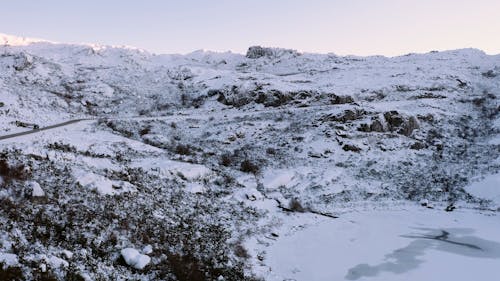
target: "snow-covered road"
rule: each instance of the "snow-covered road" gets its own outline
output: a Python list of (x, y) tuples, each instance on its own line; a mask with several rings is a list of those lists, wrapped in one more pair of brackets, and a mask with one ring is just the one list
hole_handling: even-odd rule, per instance
[(280, 112), (285, 112), (297, 114), (307, 111), (312, 111), (319, 112), (334, 109), (339, 110), (339, 106), (325, 105), (327, 106), (315, 106), (300, 108), (295, 108), (291, 112), (289, 108), (282, 108), (247, 111), (243, 111), (238, 109), (220, 110), (222, 111), (210, 110), (193, 110), (179, 111), (172, 115), (160, 116), (112, 116), (94, 117), (73, 119), (36, 129), (0, 136), (0, 141), (37, 133), (52, 129), (69, 126), (84, 121), (111, 120), (135, 120), (140, 121), (159, 120), (172, 122), (183, 121), (188, 119), (197, 120), (207, 120), (211, 118), (227, 118), (250, 117), (255, 117), (264, 114), (270, 114)]
[(1, 136), (0, 137), (0, 141), (2, 140), (14, 138), (32, 134), (40, 133), (39, 132), (66, 126), (87, 120), (92, 120), (90, 119), (74, 119), (76, 120), (71, 120), (64, 122), (52, 125), (38, 129), (29, 130), (29, 131), (20, 132), (12, 134)]

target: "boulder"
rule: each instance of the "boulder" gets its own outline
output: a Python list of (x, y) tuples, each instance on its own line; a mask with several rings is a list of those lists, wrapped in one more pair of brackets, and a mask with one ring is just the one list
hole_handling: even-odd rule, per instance
[(377, 132), (384, 132), (385, 130), (383, 125), (381, 121), (376, 119), (377, 120), (374, 120), (370, 126), (370, 131)]
[(399, 113), (398, 111), (390, 111), (383, 114), (384, 118), (388, 126), (390, 131), (395, 131), (400, 134), (404, 135), (408, 137), (413, 133), (413, 131), (419, 128), (419, 123), (417, 119), (413, 116), (408, 117)]
[(384, 112), (384, 117), (391, 129), (400, 127), (404, 122), (405, 121), (402, 115), (397, 111), (390, 111), (385, 113)]
[(32, 191), (32, 197), (44, 197), (45, 195), (45, 193), (41, 187), (37, 182), (33, 181), (29, 183), (29, 185)]
[(126, 248), (121, 250), (121, 255), (125, 261), (127, 265), (128, 265), (136, 269), (141, 270), (143, 269), (150, 263), (151, 259), (149, 256), (141, 254), (136, 249), (132, 248)]
[(413, 133), (413, 131), (419, 128), (419, 124), (417, 119), (414, 117), (412, 116), (407, 119), (404, 122), (400, 130), (398, 130), (398, 133), (404, 135), (408, 137)]
[(354, 99), (350, 96), (345, 96), (333, 95), (333, 96), (330, 101), (331, 104), (345, 104), (354, 103)]
[(354, 145), (348, 144), (346, 144), (341, 148), (345, 151), (360, 152), (361, 150), (362, 149)]

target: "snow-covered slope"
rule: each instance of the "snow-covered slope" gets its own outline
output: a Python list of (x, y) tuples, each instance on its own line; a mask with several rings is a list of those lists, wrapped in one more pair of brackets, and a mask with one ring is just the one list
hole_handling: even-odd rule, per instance
[[(0, 276), (21, 275), (28, 280), (40, 278), (104, 280), (132, 279), (147, 280), (222, 280), (306, 278), (276, 265), (286, 241), (280, 238), (295, 235), (299, 229), (334, 219), (358, 211), (377, 209), (386, 212), (432, 208), (453, 216), (457, 211), (473, 213), (480, 222), (483, 217), (478, 210), (495, 217), (499, 209), (495, 181), (483, 180), (498, 174), (500, 167), (499, 124), (500, 56), (490, 56), (478, 50), (468, 49), (393, 57), (342, 57), (331, 54), (302, 54), (292, 50), (252, 47), (246, 55), (199, 51), (185, 55), (157, 55), (135, 48), (64, 44), (0, 35), (0, 222), (0, 263), (4, 264)], [(129, 249), (148, 262), (135, 269), (119, 252)], [(76, 120), (47, 130), (42, 128), (72, 120)], [(32, 134), (6, 136), (32, 130)]]
[(0, 33), (0, 44), (6, 46), (24, 46), (31, 45), (35, 43), (50, 43), (52, 42), (46, 40), (40, 39), (22, 37), (14, 36), (6, 34)]

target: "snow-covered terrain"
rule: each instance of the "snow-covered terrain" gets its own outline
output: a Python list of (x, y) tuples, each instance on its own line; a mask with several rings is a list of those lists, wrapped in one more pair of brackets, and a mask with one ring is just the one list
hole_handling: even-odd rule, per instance
[(500, 55), (490, 56), (475, 48), (395, 57), (342, 57), (331, 54), (303, 54), (292, 50), (251, 47), (246, 55), (199, 51), (185, 55), (156, 55), (136, 48), (89, 45), (74, 45), (0, 35), (0, 280), (412, 280), (496, 280), (500, 258), (500, 218), (500, 181)]

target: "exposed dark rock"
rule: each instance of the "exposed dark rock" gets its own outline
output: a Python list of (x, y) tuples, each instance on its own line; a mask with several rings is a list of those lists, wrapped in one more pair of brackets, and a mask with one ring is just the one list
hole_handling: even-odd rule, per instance
[(207, 91), (207, 95), (208, 97), (217, 96), (224, 95), (223, 91), (222, 91), (218, 89), (211, 89)]
[(413, 131), (419, 128), (418, 120), (414, 117), (412, 116), (405, 120), (405, 121), (402, 127), (402, 128), (397, 132), (408, 137), (413, 133)]
[(357, 130), (363, 132), (371, 132), (370, 125), (366, 123), (362, 123), (362, 125), (361, 123)]
[(499, 74), (496, 72), (492, 70), (489, 70), (481, 74), (485, 77), (488, 78), (494, 78), (498, 76)]
[(451, 204), (449, 205), (445, 208), (446, 213), (447, 212), (451, 212), (457, 208), (452, 204)]
[(377, 118), (372, 118), (372, 120), (373, 120), (371, 124), (364, 123), (359, 126), (361, 127), (358, 127), (358, 131), (367, 132), (385, 132), (386, 130), (384, 127), (383, 123)]
[(446, 96), (432, 93), (433, 92), (426, 92), (422, 94), (420, 94), (412, 98), (413, 99), (442, 99), (446, 98)]
[(419, 150), (426, 148), (426, 145), (424, 143), (420, 142), (417, 142), (413, 143), (410, 147), (410, 149)]
[(391, 128), (397, 128), (401, 126), (404, 122), (404, 120), (403, 116), (398, 113), (400, 112), (394, 111), (390, 111), (385, 113), (384, 112), (384, 117), (388, 124)]
[(350, 96), (343, 96), (333, 95), (332, 99), (330, 100), (331, 104), (346, 104), (353, 103), (354, 101), (354, 99)]
[(265, 99), (263, 103), (266, 106), (276, 107), (287, 104), (290, 100), (292, 100), (291, 96), (287, 94), (277, 90), (271, 90), (266, 93), (265, 94)]
[(414, 130), (419, 128), (419, 124), (417, 119), (413, 116), (409, 117), (404, 116), (396, 111), (390, 111), (385, 113), (384, 112), (384, 117), (389, 127), (389, 131), (395, 131), (400, 134), (407, 136), (410, 136)]
[(386, 131), (384, 129), (383, 123), (378, 120), (374, 120), (370, 126), (370, 131), (377, 132), (382, 132)]
[(346, 145), (343, 145), (342, 149), (345, 151), (360, 152), (361, 150), (362, 149), (354, 145), (348, 144), (344, 144)]
[(296, 99), (303, 100), (307, 99), (312, 97), (314, 93), (311, 91), (301, 91), (297, 92), (291, 92), (291, 95), (295, 97)]
[(468, 84), (468, 83), (463, 81), (459, 79), (457, 79), (455, 80), (460, 83), (459, 84), (458, 86), (461, 88), (462, 88), (466, 87)]
[[(412, 116), (408, 117), (403, 115), (396, 111), (388, 111), (390, 112), (385, 112), (381, 118), (385, 119), (385, 122), (384, 122), (377, 117), (373, 117), (372, 120), (373, 120), (371, 124), (362, 124), (358, 127), (358, 131), (367, 132), (385, 132), (389, 131), (398, 133), (406, 136), (410, 136), (414, 130), (419, 128), (419, 124), (417, 118)], [(345, 119), (350, 120), (348, 119), (353, 117), (352, 113), (347, 113), (349, 114), (345, 114)], [(386, 121), (387, 125), (383, 124), (385, 123)]]
[(365, 114), (365, 111), (361, 109), (357, 109), (353, 110), (348, 109), (343, 112), (339, 114), (334, 115), (332, 114), (322, 117), (322, 121), (327, 121), (346, 122), (353, 121), (358, 119)]
[(430, 123), (434, 122), (434, 116), (432, 114), (428, 114), (426, 115), (417, 115), (417, 118), (420, 120), (425, 121)]

